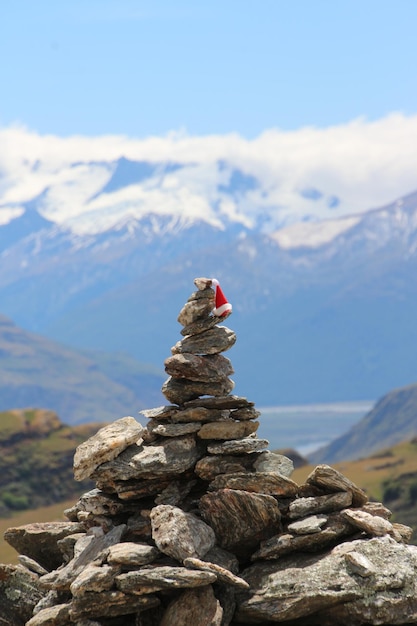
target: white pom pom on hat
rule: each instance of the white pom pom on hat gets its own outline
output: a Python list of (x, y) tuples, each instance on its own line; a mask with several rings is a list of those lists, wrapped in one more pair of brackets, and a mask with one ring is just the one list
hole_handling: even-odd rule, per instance
[(221, 288), (217, 279), (212, 278), (212, 287), (215, 291), (215, 307), (213, 310), (213, 315), (217, 317), (223, 317), (229, 315), (232, 311), (232, 306), (227, 300)]

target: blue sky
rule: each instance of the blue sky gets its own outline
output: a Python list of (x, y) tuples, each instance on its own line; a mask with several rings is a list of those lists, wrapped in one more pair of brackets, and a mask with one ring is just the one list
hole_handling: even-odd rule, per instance
[(307, 126), (326, 127), (343, 124), (360, 116), (371, 122), (395, 111), (408, 115), (417, 114), (417, 1), (413, 0), (238, 0), (173, 0), (169, 1), (97, 0), (7, 0), (3, 3), (0, 25), (0, 127), (19, 123), (40, 134), (73, 135), (121, 134), (141, 138), (180, 130), (198, 136), (236, 132), (249, 139), (272, 127), (290, 131)]

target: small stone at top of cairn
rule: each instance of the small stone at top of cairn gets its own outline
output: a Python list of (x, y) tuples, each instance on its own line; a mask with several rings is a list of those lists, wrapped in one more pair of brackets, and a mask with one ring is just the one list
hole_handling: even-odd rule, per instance
[(171, 350), (172, 356), (165, 360), (165, 371), (170, 374), (161, 391), (170, 402), (180, 405), (203, 396), (225, 397), (234, 389), (234, 383), (229, 377), (233, 372), (231, 361), (220, 354), (233, 346), (236, 340), (236, 334), (227, 327), (217, 325), (231, 314), (232, 306), (226, 298), (216, 278), (197, 278), (193, 281), (198, 290), (192, 294), (179, 313), (178, 321), (183, 327), (181, 333), (184, 338), (176, 343)]

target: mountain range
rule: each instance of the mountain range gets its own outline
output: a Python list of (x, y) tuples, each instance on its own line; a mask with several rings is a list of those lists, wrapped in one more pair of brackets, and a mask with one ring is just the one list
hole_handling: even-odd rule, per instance
[(298, 189), (299, 207), (295, 220), (286, 206), (266, 203), (266, 182), (253, 171), (224, 160), (203, 166), (199, 162), (149, 161), (121, 157), (113, 161), (76, 162), (46, 175), (42, 163), (32, 163), (25, 175), (26, 195), (18, 199), (6, 190), (0, 198), (0, 311), (21, 327), (77, 349), (125, 353), (132, 358), (160, 369), (172, 346), (180, 337), (176, 316), (193, 289), (194, 276), (217, 276), (235, 312), (228, 322), (239, 338), (231, 356), (235, 371), (235, 391), (262, 405), (369, 399), (380, 397), (386, 390), (417, 381), (415, 354), (417, 303), (417, 191), (379, 208), (349, 215), (343, 198), (318, 185)]

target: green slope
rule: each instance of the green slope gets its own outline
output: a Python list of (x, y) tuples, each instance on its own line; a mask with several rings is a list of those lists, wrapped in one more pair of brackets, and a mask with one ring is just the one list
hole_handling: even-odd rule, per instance
[(100, 428), (100, 423), (86, 424), (71, 427), (63, 424), (54, 412), (42, 409), (27, 409), (0, 412), (0, 517), (5, 517), (16, 511), (34, 508), (65, 500), (72, 496), (76, 496), (91, 485), (91, 483), (78, 484), (74, 481), (72, 467), (75, 448), (93, 434)]

